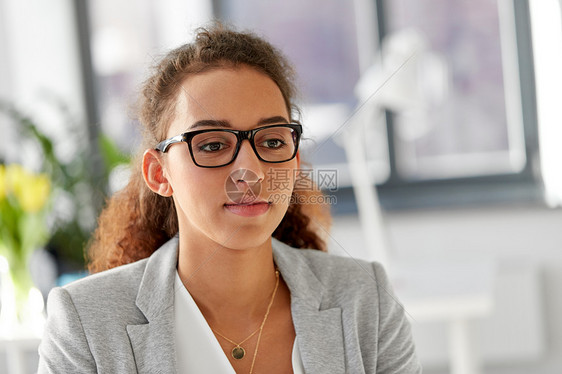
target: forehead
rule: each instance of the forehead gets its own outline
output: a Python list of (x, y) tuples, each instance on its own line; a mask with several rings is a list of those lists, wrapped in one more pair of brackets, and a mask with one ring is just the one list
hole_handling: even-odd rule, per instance
[(175, 119), (171, 125), (171, 133), (184, 131), (196, 121), (207, 120), (226, 121), (236, 128), (243, 129), (254, 127), (261, 119), (276, 116), (282, 116), (289, 121), (289, 116), (282, 93), (274, 81), (266, 75), (250, 67), (234, 67), (220, 68), (189, 76), (185, 79), (177, 96), (175, 112)]

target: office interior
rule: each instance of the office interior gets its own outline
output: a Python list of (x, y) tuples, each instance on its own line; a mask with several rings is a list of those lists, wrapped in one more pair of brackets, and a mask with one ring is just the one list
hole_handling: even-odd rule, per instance
[[(59, 164), (68, 165), (79, 156), (71, 189), (60, 188), (47, 224), (54, 239), (54, 222), (66, 222), (72, 240), (60, 236), (35, 251), (28, 266), (44, 299), (51, 288), (85, 275), (83, 248), (105, 198), (124, 186), (129, 172), (127, 155), (135, 150), (140, 139), (134, 111), (139, 89), (151, 65), (166, 51), (190, 40), (195, 28), (217, 19), (236, 28), (253, 30), (283, 50), (297, 69), (305, 139), (301, 145), (302, 158), (310, 163), (309, 174), (323, 190), (333, 216), (332, 228), (324, 232), (330, 253), (383, 263), (411, 322), (418, 353), (426, 374), (553, 374), (562, 372), (562, 134), (562, 3), (558, 0), (224, 0), (0, 0), (0, 165), (20, 164), (36, 173), (42, 171), (42, 153), (36, 138), (21, 129), (31, 123), (51, 141)], [(0, 337), (0, 373), (32, 373), (36, 371), (38, 337)]]

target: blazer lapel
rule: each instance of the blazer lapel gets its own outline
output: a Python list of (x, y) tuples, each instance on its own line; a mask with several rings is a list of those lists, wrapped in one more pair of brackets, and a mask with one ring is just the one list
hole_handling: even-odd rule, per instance
[(137, 306), (145, 315), (147, 323), (136, 325), (128, 325), (127, 330), (133, 350), (138, 373), (167, 373), (176, 372), (174, 335), (173, 294), (174, 280), (177, 258), (178, 238), (173, 238), (161, 247), (149, 258), (139, 289), (136, 302)]
[(127, 326), (127, 330), (133, 349), (138, 374), (161, 373), (172, 373), (176, 372), (175, 363), (175, 354), (173, 326), (173, 318), (169, 318), (167, 322), (163, 319), (155, 321), (154, 320), (142, 325), (131, 325)]
[(323, 286), (319, 281), (298, 251), (272, 238), (275, 261), (281, 273), (291, 292), (291, 306), (293, 322), (306, 374), (323, 373), (345, 373), (345, 365), (341, 308), (322, 305), (323, 297), (325, 290)]
[(298, 347), (300, 351), (306, 373), (345, 373), (345, 368), (344, 351), (341, 320), (341, 308), (335, 308), (324, 310), (315, 309), (297, 302), (292, 304), (292, 309), (293, 321), (298, 339)]

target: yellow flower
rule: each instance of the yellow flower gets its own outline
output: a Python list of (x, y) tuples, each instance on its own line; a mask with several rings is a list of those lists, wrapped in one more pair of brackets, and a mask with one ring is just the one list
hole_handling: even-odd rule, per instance
[(42, 209), (45, 205), (48, 199), (50, 192), (50, 180), (45, 174), (36, 176), (30, 175), (27, 183), (23, 185), (20, 193), (19, 200), (23, 210), (27, 212), (36, 212)]
[(21, 187), (25, 182), (27, 173), (20, 165), (16, 164), (11, 164), (6, 167), (5, 176), (6, 190), (6, 194), (8, 195), (12, 194), (17, 196), (20, 193)]
[(50, 180), (46, 174), (34, 174), (27, 172), (24, 168), (16, 164), (8, 166), (5, 171), (5, 193), (14, 195), (22, 209), (27, 212), (36, 212), (42, 209), (46, 203), (50, 194)]

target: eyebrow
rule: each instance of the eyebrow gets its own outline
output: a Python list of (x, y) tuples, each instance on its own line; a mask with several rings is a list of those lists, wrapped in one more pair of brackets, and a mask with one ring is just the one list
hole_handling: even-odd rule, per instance
[(220, 120), (211, 120), (207, 119), (205, 120), (201, 120), (196, 122), (189, 127), (189, 130), (192, 130), (197, 129), (203, 127), (213, 127), (226, 128), (230, 128), (232, 127), (228, 121)]
[[(189, 131), (203, 127), (228, 128), (233, 128), (229, 121), (223, 120), (213, 120), (206, 119), (202, 120), (196, 122), (189, 127)], [(262, 126), (266, 125), (283, 123), (284, 124), (289, 122), (285, 117), (281, 116), (275, 116), (271, 117), (262, 119), (257, 122), (257, 126)]]
[(275, 117), (265, 118), (260, 120), (257, 125), (260, 126), (272, 124), (277, 124), (281, 123), (285, 124), (290, 122), (284, 117), (282, 116), (273, 116)]

